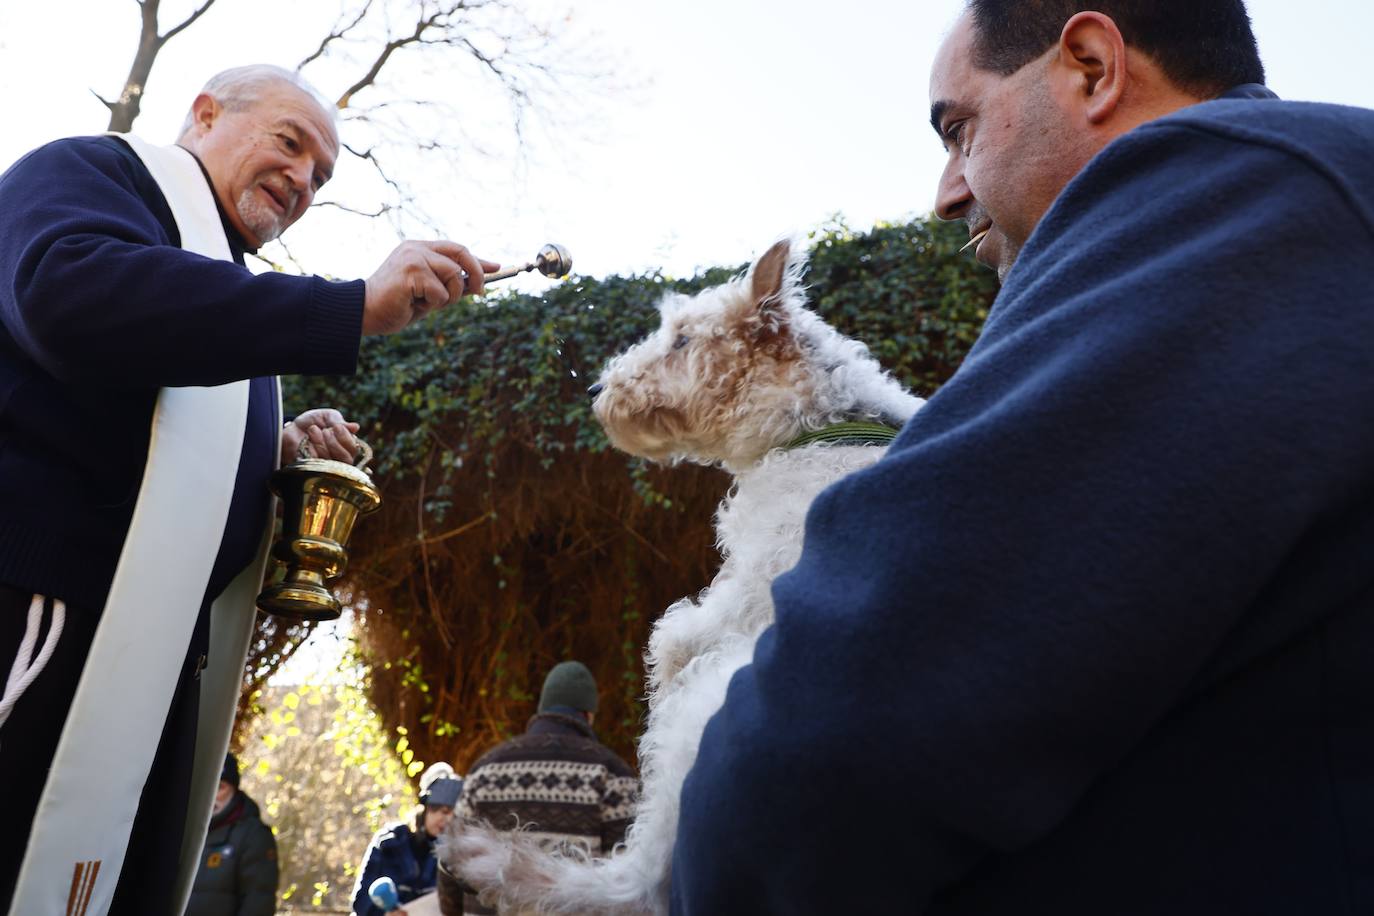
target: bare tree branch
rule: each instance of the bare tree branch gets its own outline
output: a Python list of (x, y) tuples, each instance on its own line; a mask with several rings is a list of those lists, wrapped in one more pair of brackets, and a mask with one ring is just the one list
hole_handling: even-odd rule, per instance
[(162, 42), (166, 42), (192, 24), (198, 19), (214, 4), (215, 0), (205, 0), (205, 2), (190, 15), (186, 20), (163, 35), (161, 37)]
[(109, 131), (128, 132), (139, 114), (142, 95), (155, 59), (164, 42), (158, 34), (157, 17), (160, 0), (139, 0), (141, 11), (141, 31), (136, 54), (118, 101), (111, 108), (111, 117), (107, 127)]
[(336, 201), (318, 201), (313, 206), (324, 208), (331, 208), (355, 215), (370, 218), (378, 218), (385, 215), (395, 209), (389, 204), (382, 204), (375, 210), (370, 212), (348, 206)]
[(385, 183), (389, 185), (399, 194), (404, 195), (406, 191), (398, 181), (390, 177), (377, 156), (374, 148), (360, 151), (345, 143), (344, 148), (352, 155), (371, 164)]
[(303, 274), (307, 274), (311, 273), (295, 256), (288, 246), (279, 238), (274, 241), (282, 250), (286, 257), (299, 273)]
[(284, 266), (257, 252), (253, 252), (248, 255), (254, 258), (274, 271), (281, 273), (287, 272)]
[(394, 52), (407, 45), (420, 41), (425, 31), (433, 26), (447, 14), (443, 10), (419, 21), (412, 35), (387, 42), (365, 75), (342, 94), (337, 103), (339, 110), (348, 108), (352, 98), (358, 92), (374, 84), (376, 79)]
[(343, 38), (360, 25), (367, 16), (372, 7), (373, 0), (366, 0), (361, 9), (350, 23), (341, 27), (337, 26), (323, 39), (317, 49), (298, 63), (295, 69), (298, 72), (311, 62), (323, 56), (331, 43)]
[[(299, 274), (306, 274), (310, 273), (279, 238), (275, 241), (285, 255), (288, 262), (295, 268), (295, 272)], [(286, 266), (267, 257), (259, 252), (251, 252), (250, 255), (277, 273), (291, 273)]]
[(158, 13), (161, 0), (136, 0), (141, 10), (141, 30), (137, 51), (118, 101), (114, 103), (105, 102), (112, 114), (106, 130), (121, 132), (128, 132), (140, 113), (141, 100), (157, 55), (166, 42), (198, 20), (217, 0), (206, 0), (183, 22), (165, 34), (158, 34)]
[[(112, 112), (115, 110), (115, 104), (101, 96), (99, 93), (92, 89), (91, 92), (104, 106)], [(141, 0), (137, 1), (141, 3)]]
[[(446, 237), (447, 233), (425, 206), (443, 207), (451, 197), (427, 180), (428, 176), (463, 174), (476, 183), (484, 168), (496, 182), (517, 180), (528, 165), (529, 150), (556, 135), (560, 145), (579, 131), (590, 138), (589, 100), (599, 94), (601, 84), (618, 76), (604, 61), (583, 57), (569, 41), (568, 15), (546, 22), (533, 17), (518, 0), (339, 0), (332, 27), (296, 68), (324, 72), (357, 76), (337, 99), (345, 150), (368, 165), (378, 180), (347, 199), (318, 204), (347, 215), (384, 219), (400, 238), (422, 231)], [(198, 22), (218, 0), (189, 0), (193, 12), (171, 29), (159, 34), (158, 19), (162, 0), (137, 0), (142, 24), (138, 48), (121, 96), (109, 100), (91, 90), (110, 112), (109, 130), (128, 130), (136, 118), (152, 65), (164, 43)], [(415, 88), (416, 67), (431, 75), (436, 91)]]

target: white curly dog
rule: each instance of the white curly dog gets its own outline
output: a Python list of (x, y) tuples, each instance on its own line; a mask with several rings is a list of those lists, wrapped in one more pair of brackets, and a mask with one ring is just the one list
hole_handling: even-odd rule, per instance
[(648, 647), (648, 717), (638, 748), (644, 788), (626, 843), (608, 858), (592, 859), (567, 849), (547, 850), (530, 837), (455, 822), (440, 845), (440, 860), (507, 913), (666, 914), (680, 787), (693, 763), (706, 721), (721, 707), (731, 674), (751, 659), (755, 640), (773, 619), (771, 581), (800, 557), (805, 516), (812, 499), (832, 481), (879, 460), (889, 438), (923, 404), (884, 372), (863, 344), (843, 336), (805, 308), (800, 278), (805, 257), (784, 240), (772, 246), (743, 277), (692, 296), (670, 295), (661, 303), (661, 327), (644, 340), (608, 363), (594, 391), (594, 412), (616, 448), (657, 461), (718, 464), (734, 474), (734, 484), (716, 514), (717, 542), (724, 562), (707, 589), (672, 605), (654, 625)]

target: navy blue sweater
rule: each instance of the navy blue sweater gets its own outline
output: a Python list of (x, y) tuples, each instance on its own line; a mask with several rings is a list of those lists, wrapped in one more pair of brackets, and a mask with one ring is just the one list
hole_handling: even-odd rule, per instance
[(774, 584), (777, 617), (706, 730), (696, 765), (685, 783), (673, 875), (675, 914), (846, 912), (960, 914), (1349, 914), (1374, 912), (1374, 200), (1374, 112), (1324, 105), (1225, 99), (1190, 108), (1137, 129), (1109, 146), (1065, 189), (1026, 245), (965, 365), (908, 425), (882, 462), (831, 487), (811, 507), (800, 564)]
[[(251, 378), (249, 429), (222, 556), (209, 588), (212, 597), (250, 557), (261, 531), (275, 411), (272, 374), (351, 373), (355, 368), (364, 296), (363, 281), (344, 283), (272, 273), (255, 276), (242, 265), (183, 251), (171, 212), (151, 176), (125, 144), (110, 137), (60, 140), (29, 153), (0, 177), (0, 582), (97, 608), (103, 604), (141, 482), (156, 391), (163, 386), (211, 385)], [(229, 228), (231, 247), (241, 262), (242, 243)]]

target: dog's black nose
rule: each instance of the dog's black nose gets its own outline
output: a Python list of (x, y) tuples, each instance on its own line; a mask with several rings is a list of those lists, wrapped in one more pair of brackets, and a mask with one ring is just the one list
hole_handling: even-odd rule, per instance
[(599, 382), (590, 386), (587, 390), (588, 394), (594, 399), (603, 389), (603, 385)]

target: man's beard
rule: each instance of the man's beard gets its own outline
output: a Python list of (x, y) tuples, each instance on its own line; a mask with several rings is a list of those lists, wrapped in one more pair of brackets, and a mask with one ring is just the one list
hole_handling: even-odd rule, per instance
[(237, 210), (241, 220), (256, 235), (259, 245), (265, 244), (279, 237), (285, 229), (285, 216), (277, 214), (271, 207), (260, 200), (256, 193), (257, 185), (252, 185), (242, 192), (237, 203)]

